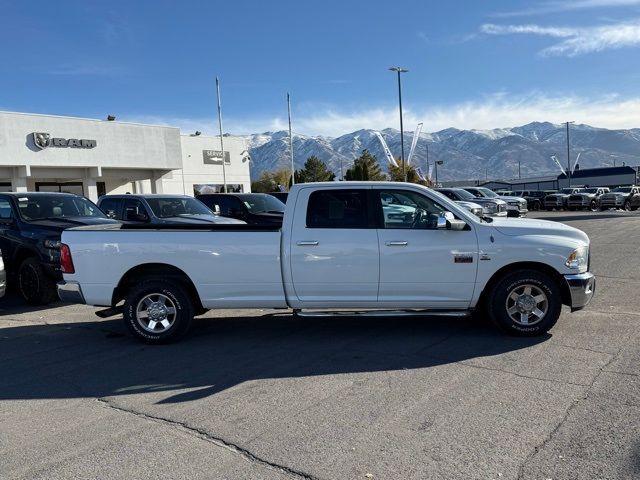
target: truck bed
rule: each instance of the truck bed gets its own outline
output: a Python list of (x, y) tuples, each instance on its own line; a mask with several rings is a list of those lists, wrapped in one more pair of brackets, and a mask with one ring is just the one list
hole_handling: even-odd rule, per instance
[[(171, 265), (184, 272), (192, 281), (205, 308), (223, 308), (286, 307), (280, 261), (281, 247), (281, 236), (279, 228), (243, 225), (170, 225), (158, 226), (102, 225), (69, 229), (63, 233), (63, 242), (71, 245), (75, 271), (83, 273), (66, 275), (67, 280), (81, 282), (85, 299), (88, 304), (111, 306), (111, 294), (117, 286), (111, 283), (122, 278), (129, 270), (151, 264)], [(186, 230), (190, 231), (189, 235), (179, 234)]]

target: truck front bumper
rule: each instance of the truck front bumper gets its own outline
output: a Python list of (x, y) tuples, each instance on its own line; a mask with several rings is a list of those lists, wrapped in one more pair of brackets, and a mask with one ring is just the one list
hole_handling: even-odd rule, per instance
[(62, 281), (57, 284), (57, 292), (59, 297), (62, 302), (69, 303), (83, 304), (86, 303), (84, 298), (80, 284), (76, 282), (68, 282)]
[(580, 274), (564, 275), (569, 289), (571, 303), (570, 307), (572, 312), (582, 309), (591, 301), (595, 290), (595, 276), (589, 272)]

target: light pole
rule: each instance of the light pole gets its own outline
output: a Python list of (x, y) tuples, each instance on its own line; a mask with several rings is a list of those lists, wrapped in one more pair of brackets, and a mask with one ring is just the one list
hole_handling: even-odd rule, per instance
[(521, 179), (521, 162), (522, 161), (518, 160), (518, 179)]
[(617, 155), (610, 154), (610, 156), (613, 160), (613, 166), (615, 167), (616, 165), (616, 161)]
[(402, 172), (405, 183), (407, 181), (407, 177), (405, 165), (404, 148), (403, 121), (402, 101), (401, 84), (401, 73), (405, 73), (409, 71), (401, 67), (395, 66), (397, 67), (390, 67), (389, 70), (392, 71), (397, 72), (398, 86), (399, 107), (400, 121), (401, 150)]
[(426, 160), (427, 176), (429, 176), (430, 175), (429, 170), (429, 152), (428, 141), (426, 144)]
[(571, 175), (570, 154), (569, 132), (569, 124), (576, 123), (573, 121), (567, 121), (566, 124), (566, 130), (567, 152), (567, 168), (568, 186), (571, 187)]
[(218, 117), (220, 136), (221, 151), (223, 172), (223, 181), (224, 193), (227, 193), (226, 171), (225, 162), (223, 135), (222, 118), (221, 109), (220, 86), (219, 78), (216, 77), (217, 105), (218, 113)]
[(444, 161), (440, 160), (434, 162), (435, 170), (435, 185), (437, 188), (438, 184), (438, 165), (443, 165)]
[(295, 183), (295, 168), (294, 164), (293, 141), (292, 137), (291, 116), (291, 108), (290, 95), (291, 94), (287, 93), (288, 118), (289, 136), (290, 149), (291, 171), (291, 184), (294, 185)]

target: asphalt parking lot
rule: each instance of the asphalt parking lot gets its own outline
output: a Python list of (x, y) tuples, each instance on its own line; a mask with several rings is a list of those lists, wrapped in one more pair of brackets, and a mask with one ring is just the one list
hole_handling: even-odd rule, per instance
[(511, 338), (470, 319), (412, 318), (295, 318), (287, 311), (215, 311), (196, 321), (192, 334), (178, 345), (144, 346), (127, 334), (120, 320), (99, 320), (91, 307), (58, 305), (40, 310), (23, 307), (12, 295), (0, 301), (0, 478), (193, 479), (269, 479), (292, 478), (327, 479), (638, 479), (640, 475), (640, 212), (540, 212), (530, 216), (560, 220), (587, 231), (592, 241), (592, 271), (598, 276), (596, 296), (587, 309), (570, 315), (567, 309), (549, 336), (532, 339)]

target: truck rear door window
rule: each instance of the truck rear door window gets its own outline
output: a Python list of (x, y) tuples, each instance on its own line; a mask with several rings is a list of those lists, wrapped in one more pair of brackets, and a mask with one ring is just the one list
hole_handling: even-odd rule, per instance
[(309, 198), (306, 221), (307, 228), (357, 229), (363, 229), (368, 228), (367, 190), (359, 190), (329, 189), (327, 190), (320, 190), (312, 192)]

